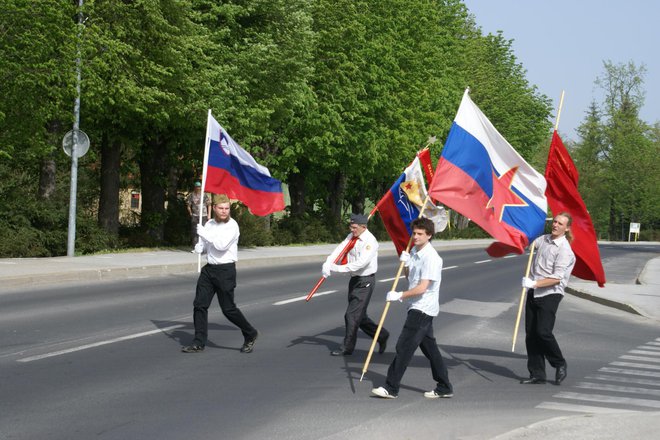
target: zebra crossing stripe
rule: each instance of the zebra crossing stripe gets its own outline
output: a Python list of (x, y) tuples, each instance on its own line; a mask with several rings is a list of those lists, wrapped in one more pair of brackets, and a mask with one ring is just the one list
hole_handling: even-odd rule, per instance
[(614, 404), (619, 404), (655, 408), (660, 408), (660, 401), (658, 400), (644, 399), (612, 396), (597, 394), (590, 394), (571, 392), (562, 392), (552, 396), (556, 398), (578, 400)]
[(619, 385), (603, 384), (587, 382), (581, 382), (576, 385), (577, 389), (578, 388), (594, 390), (615, 392), (622, 393), (630, 393), (646, 395), (652, 396), (656, 396), (660, 397), (660, 390), (647, 388), (635, 387), (621, 386)]
[(616, 376), (604, 375), (595, 375), (593, 376), (586, 376), (585, 379), (592, 380), (598, 380), (614, 382), (635, 384), (640, 385), (660, 386), (660, 381), (649, 379), (643, 379), (627, 377)]
[(632, 410), (628, 410), (605, 407), (592, 406), (586, 405), (579, 405), (556, 402), (543, 402), (535, 407), (543, 410), (544, 409), (577, 412), (600, 414), (623, 413), (637, 413), (640, 411)]

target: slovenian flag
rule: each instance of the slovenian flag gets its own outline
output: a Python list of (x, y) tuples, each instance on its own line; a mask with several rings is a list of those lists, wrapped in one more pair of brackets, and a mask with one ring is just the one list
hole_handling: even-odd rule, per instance
[(429, 149), (424, 149), (419, 153), (398, 178), (377, 204), (376, 208), (379, 212), (385, 227), (396, 248), (398, 255), (406, 249), (412, 232), (410, 225), (412, 221), (419, 217), (422, 206), (426, 205), (422, 214), (433, 221), (436, 232), (441, 232), (446, 228), (448, 219), (444, 208), (436, 205), (428, 198), (424, 176), (432, 174), (432, 168)]
[(492, 256), (502, 256), (510, 252), (523, 253), (525, 247), (534, 239), (543, 233), (547, 209), (547, 203), (545, 195), (546, 183), (544, 177), (532, 168), (512, 147), (471, 100), (466, 90), (439, 160), (434, 178), (428, 193), (437, 200), (472, 220), (498, 241), (486, 250)]
[(255, 161), (253, 157), (231, 138), (225, 129), (214, 119), (209, 109), (207, 129), (204, 166), (203, 191), (219, 194), (226, 194), (229, 198), (239, 200), (248, 207), (253, 214), (263, 216), (283, 210), (285, 206), (281, 182), (271, 177), (269, 170)]

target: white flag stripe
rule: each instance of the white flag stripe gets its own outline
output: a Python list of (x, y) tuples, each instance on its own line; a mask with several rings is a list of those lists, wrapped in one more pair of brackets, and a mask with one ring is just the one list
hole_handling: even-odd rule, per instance
[(618, 408), (601, 407), (585, 405), (579, 405), (555, 402), (543, 402), (535, 407), (541, 409), (557, 410), (575, 412), (579, 412), (596, 414), (627, 413), (637, 413), (640, 411), (617, 409)]
[(620, 359), (630, 360), (651, 362), (660, 363), (660, 357), (656, 358), (641, 356), (622, 355), (624, 356), (620, 356)]
[(599, 371), (607, 373), (614, 373), (628, 375), (632, 375), (650, 377), (656, 377), (660, 378), (660, 373), (646, 371), (617, 368), (604, 367), (599, 369)]
[(598, 380), (615, 382), (636, 384), (641, 385), (660, 386), (660, 380), (658, 381), (650, 379), (640, 379), (636, 378), (615, 376), (605, 375), (596, 375), (592, 376), (586, 376), (585, 379), (592, 380)]
[(615, 404), (620, 404), (656, 408), (660, 408), (660, 401), (656, 400), (620, 397), (596, 394), (590, 394), (570, 392), (562, 392), (552, 397), (566, 399), (579, 400)]
[(613, 362), (608, 365), (611, 365), (621, 367), (638, 368), (642, 368), (656, 370), (660, 370), (660, 366), (628, 362)]
[(626, 393), (641, 394), (660, 397), (660, 390), (654, 389), (635, 387), (622, 386), (618, 385), (604, 384), (600, 384), (588, 382), (581, 382), (576, 385), (577, 388), (589, 389), (603, 391), (609, 391), (613, 392)]

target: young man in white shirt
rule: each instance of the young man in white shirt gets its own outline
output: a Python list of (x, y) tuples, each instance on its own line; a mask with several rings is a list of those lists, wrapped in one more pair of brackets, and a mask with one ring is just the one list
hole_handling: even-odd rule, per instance
[(421, 217), (411, 222), (412, 236), (414, 247), (411, 253), (402, 252), (400, 259), (405, 265), (410, 289), (402, 292), (390, 291), (387, 295), (387, 301), (397, 301), (408, 300), (408, 314), (403, 328), (396, 345), (396, 355), (388, 370), (385, 386), (372, 389), (372, 394), (379, 397), (392, 399), (397, 397), (403, 375), (418, 347), (431, 364), (432, 377), (436, 382), (436, 387), (432, 390), (424, 393), (424, 397), (432, 399), (439, 398), (449, 398), (453, 396), (453, 387), (449, 381), (447, 369), (437, 345), (432, 324), (433, 318), (439, 314), (439, 293), (443, 260), (430, 243), (435, 230), (433, 222), (425, 217)]
[(194, 250), (199, 254), (206, 252), (208, 263), (202, 268), (196, 287), (196, 294), (193, 306), (193, 315), (195, 331), (195, 336), (191, 345), (182, 347), (182, 353), (197, 353), (203, 351), (207, 342), (208, 328), (208, 309), (216, 293), (222, 311), (225, 317), (240, 329), (244, 338), (244, 343), (240, 350), (243, 354), (252, 352), (258, 332), (247, 320), (234, 302), (234, 289), (236, 285), (236, 275), (237, 247), (240, 231), (237, 223), (230, 215), (230, 202), (226, 195), (216, 195), (214, 199), (213, 210), (214, 218), (203, 225), (198, 225), (197, 233), (200, 239)]
[[(348, 291), (348, 305), (345, 315), (345, 336), (342, 346), (331, 352), (331, 356), (348, 356), (352, 354), (356, 345), (358, 328), (362, 330), (373, 339), (378, 325), (368, 317), (367, 312), (368, 305), (375, 286), (375, 274), (377, 270), (378, 248), (378, 243), (376, 239), (367, 228), (368, 217), (361, 214), (352, 214), (350, 218), (350, 234), (333, 251), (327, 258), (322, 267), (322, 274), (326, 279), (334, 272), (351, 274)], [(384, 353), (389, 334), (387, 330), (382, 327), (379, 337), (379, 353)], [(350, 242), (353, 242), (344, 260), (338, 264), (333, 263)]]

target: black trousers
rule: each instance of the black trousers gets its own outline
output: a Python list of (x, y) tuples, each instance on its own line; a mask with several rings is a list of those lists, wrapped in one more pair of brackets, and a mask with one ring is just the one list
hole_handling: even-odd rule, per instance
[(432, 376), (436, 383), (436, 391), (441, 394), (453, 393), (453, 387), (449, 381), (447, 369), (437, 345), (432, 324), (433, 317), (415, 309), (410, 309), (408, 313), (405, 323), (396, 345), (396, 355), (389, 367), (385, 387), (390, 394), (398, 395), (401, 380), (418, 346), (426, 358), (430, 360)]
[(545, 364), (546, 358), (552, 367), (557, 368), (566, 364), (565, 360), (553, 333), (557, 309), (563, 297), (561, 294), (553, 294), (538, 298), (533, 297), (534, 290), (530, 289), (527, 293), (525, 322), (526, 336), (525, 340), (528, 359), (527, 365), (531, 377), (546, 380)]
[[(358, 328), (362, 330), (373, 339), (375, 335), (378, 325), (368, 317), (367, 312), (368, 305), (375, 286), (375, 275), (369, 275), (367, 276), (352, 276), (349, 282), (348, 295), (348, 306), (345, 315), (345, 327), (346, 331), (343, 346), (343, 350), (349, 352), (353, 352), (356, 344)], [(379, 337), (379, 342), (385, 341), (389, 337), (389, 333), (386, 329), (382, 328)]]
[(236, 286), (236, 272), (235, 263), (215, 265), (207, 264), (202, 269), (196, 287), (196, 294), (193, 305), (193, 313), (195, 332), (194, 344), (205, 345), (207, 341), (208, 331), (208, 309), (217, 292), (219, 305), (225, 317), (240, 329), (245, 339), (250, 339), (256, 337), (257, 331), (247, 320), (234, 302), (234, 290)]

